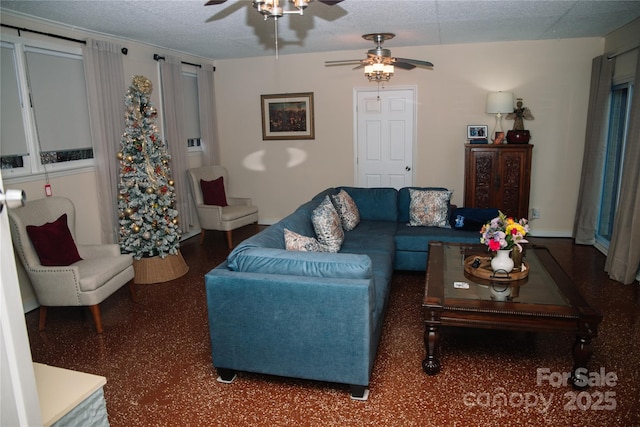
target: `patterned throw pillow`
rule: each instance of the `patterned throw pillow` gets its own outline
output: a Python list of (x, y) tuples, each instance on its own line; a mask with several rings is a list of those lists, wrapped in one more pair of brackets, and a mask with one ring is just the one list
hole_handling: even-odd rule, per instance
[(338, 252), (344, 239), (344, 233), (339, 215), (327, 195), (319, 205), (313, 212), (311, 218), (318, 241), (323, 252)]
[(302, 235), (285, 228), (284, 231), (284, 235), (286, 250), (295, 251), (321, 252), (321, 248), (319, 242), (315, 238)]
[(348, 193), (343, 189), (336, 195), (332, 195), (331, 197), (342, 223), (342, 227), (347, 231), (351, 231), (359, 224), (360, 220), (359, 211), (356, 204)]
[(410, 217), (409, 226), (431, 226), (443, 228), (451, 228), (448, 219), (448, 213), (452, 192), (444, 190), (424, 190), (410, 189)]

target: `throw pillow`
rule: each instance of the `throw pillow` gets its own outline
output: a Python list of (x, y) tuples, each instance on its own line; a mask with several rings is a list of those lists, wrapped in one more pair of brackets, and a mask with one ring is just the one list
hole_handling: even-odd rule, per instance
[(480, 231), (483, 225), (499, 215), (498, 209), (492, 208), (458, 208), (454, 209), (450, 219), (450, 223), (454, 230), (475, 231)]
[(53, 222), (38, 226), (29, 225), (25, 228), (43, 266), (67, 266), (83, 259), (79, 255), (77, 248), (67, 224), (67, 214), (65, 213)]
[(323, 200), (313, 212), (311, 218), (318, 241), (323, 252), (338, 252), (344, 239), (344, 233), (339, 215), (330, 200), (328, 195)]
[(202, 192), (203, 198), (204, 205), (228, 206), (224, 187), (223, 176), (211, 181), (200, 180), (200, 184)]
[(315, 238), (302, 235), (292, 231), (284, 227), (284, 234), (285, 244), (286, 250), (295, 251), (320, 252), (321, 248), (319, 242)]
[(348, 193), (344, 190), (342, 190), (336, 195), (332, 195), (331, 198), (338, 214), (341, 220), (342, 226), (346, 231), (351, 231), (360, 223), (360, 217), (357, 205), (356, 204)]
[(431, 226), (443, 228), (451, 228), (448, 219), (448, 215), (450, 200), (452, 192), (447, 190), (420, 190), (410, 189), (411, 202), (410, 203), (410, 217), (409, 226)]

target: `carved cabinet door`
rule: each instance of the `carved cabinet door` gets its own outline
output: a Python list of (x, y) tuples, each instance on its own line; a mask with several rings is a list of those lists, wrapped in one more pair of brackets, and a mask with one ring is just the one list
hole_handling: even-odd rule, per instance
[(528, 217), (530, 184), (531, 156), (533, 145), (525, 144), (485, 145), (465, 144), (465, 207), (488, 208), (497, 208), (509, 216), (519, 218)]

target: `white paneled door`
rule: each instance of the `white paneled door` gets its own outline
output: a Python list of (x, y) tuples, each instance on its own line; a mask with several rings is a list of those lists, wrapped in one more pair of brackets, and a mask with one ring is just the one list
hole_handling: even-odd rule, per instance
[(387, 187), (400, 188), (413, 185), (413, 158), (415, 134), (415, 89), (401, 89), (379, 90), (356, 90), (356, 99), (356, 185), (360, 187)]
[(0, 426), (35, 426), (42, 425), (42, 421), (28, 337), (20, 293), (13, 249), (11, 239), (7, 210), (10, 205), (15, 205), (16, 200), (7, 195), (17, 192), (5, 192), (1, 175), (0, 176), (0, 328)]

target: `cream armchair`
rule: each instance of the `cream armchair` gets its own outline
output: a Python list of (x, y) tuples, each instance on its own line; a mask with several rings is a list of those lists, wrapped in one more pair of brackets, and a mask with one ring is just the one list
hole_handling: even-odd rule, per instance
[(118, 244), (76, 245), (78, 253), (82, 259), (67, 266), (43, 266), (27, 231), (29, 225), (39, 226), (56, 221), (63, 214), (67, 213), (67, 226), (75, 243), (75, 208), (71, 200), (61, 197), (48, 197), (48, 198), (32, 201), (21, 207), (9, 211), (10, 226), (14, 248), (28, 275), (40, 305), (39, 329), (44, 329), (48, 306), (88, 306), (92, 314), (97, 332), (102, 333), (103, 329), (99, 304), (128, 282), (133, 300), (135, 299), (133, 259), (131, 255), (122, 255)]
[(233, 248), (233, 240), (232, 231), (241, 227), (258, 222), (258, 208), (253, 206), (250, 198), (226, 197), (228, 206), (205, 205), (200, 183), (200, 180), (211, 181), (223, 176), (225, 193), (227, 193), (228, 183), (228, 174), (225, 167), (214, 165), (190, 169), (187, 171), (194, 201), (201, 230), (201, 237), (200, 242), (203, 243), (206, 230), (210, 230), (225, 231), (227, 243), (229, 249)]

